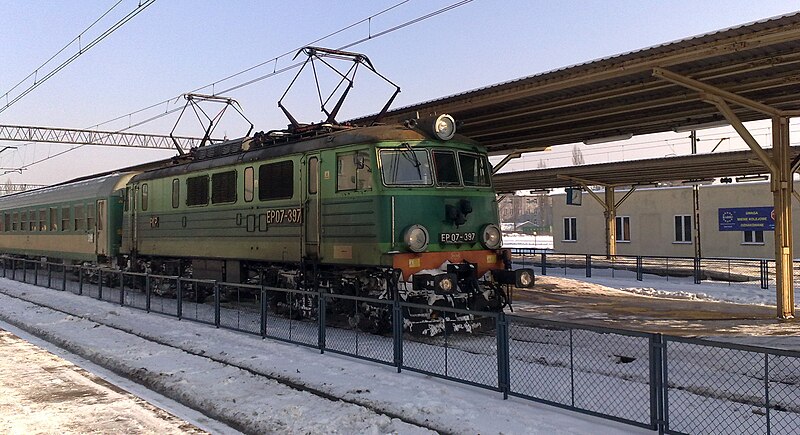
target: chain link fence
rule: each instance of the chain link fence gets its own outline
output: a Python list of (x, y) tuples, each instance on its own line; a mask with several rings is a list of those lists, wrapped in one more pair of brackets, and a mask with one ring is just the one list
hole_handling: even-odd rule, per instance
[[(666, 433), (795, 433), (800, 425), (800, 352), (787, 351), (542, 320), (501, 313), (472, 312), (453, 308), (405, 303), (397, 295), (391, 300), (332, 294), (324, 287), (311, 291), (175, 277), (0, 257), (3, 277), (160, 314), (293, 343), (396, 367), (397, 371), (410, 370), (519, 397)], [(637, 273), (648, 268), (694, 274), (696, 262), (663, 257), (658, 259), (629, 258), (600, 265), (625, 273)], [(712, 267), (724, 273), (753, 266), (725, 261)], [(555, 264), (576, 264), (577, 257), (557, 257), (555, 263), (543, 257), (542, 267), (555, 268)], [(409, 328), (410, 313), (427, 313), (430, 320)], [(599, 263), (589, 256), (582, 256), (584, 269), (589, 264)]]

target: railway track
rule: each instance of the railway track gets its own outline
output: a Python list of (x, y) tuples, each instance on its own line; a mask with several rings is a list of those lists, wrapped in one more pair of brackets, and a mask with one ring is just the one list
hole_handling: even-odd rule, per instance
[[(327, 403), (335, 403), (337, 407), (358, 407), (364, 410), (354, 410), (355, 413), (369, 413), (402, 422), (408, 428), (413, 427), (418, 432), (434, 431), (447, 434), (447, 428), (433, 427), (423, 421), (412, 421), (405, 417), (376, 407), (372, 404), (346, 398), (339, 397), (327, 392), (275, 374), (263, 372), (236, 361), (228, 355), (224, 354), (217, 355), (188, 346), (182, 346), (173, 340), (121, 326), (99, 316), (55, 306), (15, 292), (0, 289), (0, 298), (11, 298), (31, 305), (30, 308), (41, 312), (46, 310), (66, 317), (66, 322), (90, 322), (92, 329), (107, 328), (115, 335), (133, 336), (144, 345), (158, 347), (163, 352), (184, 353), (202, 361), (196, 365), (216, 366), (217, 370), (240, 371), (246, 374), (249, 382), (261, 382), (267, 384), (277, 385), (278, 389), (309, 394), (323, 406)], [(130, 370), (131, 366), (118, 362), (112, 362), (84, 346), (60, 338), (40, 325), (32, 325), (18, 320), (15, 316), (0, 311), (0, 319), (31, 334), (39, 337), (116, 373), (143, 385), (149, 389), (179, 402), (245, 433), (259, 432), (264, 429), (253, 425), (249, 418), (242, 421), (234, 415), (212, 407), (205, 407), (188, 399), (184, 395), (165, 385), (152, 377), (152, 370)], [(271, 429), (282, 429), (278, 426)]]

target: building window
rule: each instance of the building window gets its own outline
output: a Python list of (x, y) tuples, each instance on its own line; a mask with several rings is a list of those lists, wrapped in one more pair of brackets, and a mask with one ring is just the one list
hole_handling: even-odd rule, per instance
[(743, 231), (743, 244), (751, 244), (764, 245), (764, 235), (763, 231), (757, 230), (751, 231)]
[(186, 202), (187, 206), (207, 205), (209, 198), (209, 177), (204, 175), (204, 176), (193, 177), (187, 179), (187, 195)]
[(212, 174), (212, 196), (211, 200), (213, 204), (222, 203), (235, 203), (237, 199), (236, 185), (237, 175), (236, 170)]
[(293, 162), (290, 160), (267, 164), (259, 166), (259, 184), (258, 188), (259, 192), (259, 200), (263, 201), (266, 200), (289, 199), (293, 198), (294, 177)]
[(621, 242), (630, 242), (630, 216), (619, 216), (615, 218), (616, 224), (616, 241)]
[(680, 243), (690, 243), (692, 240), (692, 220), (690, 215), (678, 215), (674, 217), (675, 221), (675, 242)]
[(577, 217), (564, 217), (564, 241), (577, 241)]

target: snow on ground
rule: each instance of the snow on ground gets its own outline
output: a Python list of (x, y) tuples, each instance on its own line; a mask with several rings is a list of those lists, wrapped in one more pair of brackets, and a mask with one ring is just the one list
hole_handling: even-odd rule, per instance
[[(241, 430), (253, 433), (428, 433), (432, 431), (451, 433), (647, 433), (634, 427), (513, 398), (505, 400), (497, 393), (406, 371), (398, 375), (395, 368), (328, 353), (321, 355), (316, 350), (196, 323), (144, 312), (80, 296), (2, 279), (0, 285), (1, 291), (62, 310), (44, 308), (0, 294), (0, 319), (12, 324), (106, 368)], [(318, 392), (314, 394), (289, 387), (287, 383)]]

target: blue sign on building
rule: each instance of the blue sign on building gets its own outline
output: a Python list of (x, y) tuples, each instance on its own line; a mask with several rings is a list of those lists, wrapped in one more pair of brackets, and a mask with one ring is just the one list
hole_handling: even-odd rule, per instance
[(718, 209), (719, 217), (719, 231), (774, 231), (775, 227), (775, 215), (773, 207), (739, 207), (737, 208), (722, 208)]

